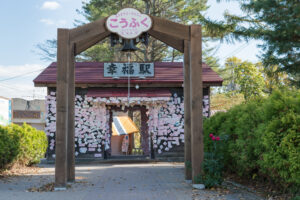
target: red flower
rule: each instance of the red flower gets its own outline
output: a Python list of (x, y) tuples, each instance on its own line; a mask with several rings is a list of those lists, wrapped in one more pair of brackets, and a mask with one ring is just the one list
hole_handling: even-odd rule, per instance
[(219, 135), (218, 137), (217, 135), (216, 140), (219, 141), (220, 139)]
[(213, 141), (216, 140), (215, 136), (212, 136), (211, 138)]
[(211, 138), (214, 136), (212, 133), (208, 136)]

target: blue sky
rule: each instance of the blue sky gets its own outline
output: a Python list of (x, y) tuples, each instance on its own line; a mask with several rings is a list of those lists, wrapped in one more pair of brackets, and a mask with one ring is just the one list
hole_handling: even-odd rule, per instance
[[(48, 39), (56, 38), (56, 32), (58, 27), (63, 28), (72, 28), (75, 19), (83, 19), (83, 17), (76, 12), (76, 9), (80, 9), (82, 5), (82, 0), (28, 0), (24, 1), (16, 0), (10, 0), (1, 3), (0, 12), (1, 23), (0, 30), (0, 96), (10, 97), (33, 98), (43, 98), (47, 91), (43, 88), (34, 88), (32, 81), (38, 74), (40, 70), (51, 64), (41, 60), (37, 52), (36, 45)], [(218, 43), (210, 44), (220, 47), (216, 53), (220, 60), (220, 64), (223, 64), (227, 56), (236, 56), (244, 60), (257, 61), (258, 50), (255, 45), (259, 44), (253, 40), (248, 43), (244, 42), (238, 42), (234, 44)], [(213, 19), (222, 19), (223, 12), (227, 9), (232, 13), (241, 14), (238, 4), (234, 1), (229, 2), (225, 1), (218, 3), (214, 0), (208, 0), (208, 4), (212, 7), (205, 14)], [(24, 74), (28, 75), (8, 80), (5, 79)]]

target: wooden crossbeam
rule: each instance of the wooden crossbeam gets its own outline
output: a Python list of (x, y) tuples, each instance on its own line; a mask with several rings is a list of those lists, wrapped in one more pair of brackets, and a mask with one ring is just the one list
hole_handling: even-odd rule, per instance
[[(189, 26), (181, 24), (164, 19), (159, 18), (154, 16), (151, 16), (153, 23), (151, 30), (155, 31), (159, 33), (168, 35), (183, 40), (190, 40), (190, 32)], [(159, 39), (161, 38), (156, 38)]]
[(87, 40), (82, 40), (76, 43), (75, 54), (76, 55), (77, 55), (94, 45), (101, 41), (105, 38), (110, 35), (110, 32), (104, 32), (104, 33), (97, 35), (91, 38), (85, 39)]
[(108, 33), (110, 32), (106, 29), (105, 24), (107, 18), (102, 18), (104, 19), (100, 19), (88, 24), (86, 24), (70, 30), (70, 41), (76, 43), (82, 41), (86, 41), (93, 38), (98, 35), (99, 37), (101, 34)]
[(150, 35), (159, 40), (170, 46), (179, 51), (183, 53), (184, 51), (183, 43), (184, 43), (182, 39), (179, 39), (175, 37), (168, 35), (170, 34), (161, 33), (157, 31), (150, 29), (148, 32)]

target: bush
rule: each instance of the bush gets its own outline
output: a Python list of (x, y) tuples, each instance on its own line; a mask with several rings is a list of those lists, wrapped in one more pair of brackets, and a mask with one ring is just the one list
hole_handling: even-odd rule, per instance
[(40, 159), (43, 158), (47, 148), (47, 139), (46, 134), (42, 131), (37, 130), (29, 125), (25, 124), (21, 126), (13, 124), (5, 127), (0, 127), (0, 142), (1, 168), (10, 165), (8, 164), (16, 163), (24, 165), (30, 165), (34, 164), (39, 163)]
[(210, 139), (212, 143), (207, 148), (207, 150), (204, 155), (203, 170), (203, 174), (199, 174), (196, 178), (196, 183), (202, 183), (208, 188), (219, 185), (223, 182), (223, 155), (221, 152), (221, 148), (222, 150), (223, 142), (227, 139), (225, 138), (220, 138), (219, 136), (215, 136), (212, 134), (210, 134)]
[(264, 105), (265, 111), (265, 115), (264, 119), (269, 123), (265, 123), (264, 132), (261, 142), (265, 150), (262, 155), (262, 159), (259, 162), (262, 172), (271, 176), (272, 180), (278, 182), (286, 188), (290, 188), (297, 185), (300, 187), (300, 93), (284, 92), (285, 93), (275, 92)]
[(223, 137), (229, 138), (224, 143), (223, 148), (220, 153), (224, 154), (224, 159), (225, 167), (232, 172), (235, 172), (241, 176), (245, 176), (257, 170), (257, 165), (256, 161), (257, 157), (261, 154), (261, 148), (259, 143), (257, 143), (257, 139), (261, 136), (257, 132), (257, 128), (261, 120), (261, 104), (264, 102), (261, 100), (256, 100), (246, 104), (242, 104), (234, 107), (225, 113), (218, 113), (214, 116), (208, 119), (204, 122), (205, 142), (205, 146), (211, 145), (210, 138), (207, 136), (211, 133), (214, 133)]
[(269, 98), (253, 100), (243, 104), (234, 107), (225, 113), (218, 113), (212, 117), (204, 121), (204, 132), (205, 150), (208, 151), (207, 147), (211, 145), (209, 134), (212, 133), (222, 136), (228, 136), (228, 141), (224, 143), (224, 147), (221, 152), (224, 157), (224, 164), (226, 169), (241, 176), (255, 177), (258, 175), (265, 177), (281, 186), (283, 189), (300, 187), (300, 148), (299, 144), (300, 140), (300, 91), (275, 91)]
[(15, 160), (18, 155), (19, 150), (20, 146), (19, 143), (19, 139), (18, 135), (9, 132), (8, 128), (3, 126), (0, 126), (0, 169), (5, 168)]

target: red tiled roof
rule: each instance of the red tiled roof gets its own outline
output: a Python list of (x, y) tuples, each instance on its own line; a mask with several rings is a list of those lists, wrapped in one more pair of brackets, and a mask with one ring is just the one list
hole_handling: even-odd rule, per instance
[[(104, 77), (104, 62), (77, 62), (75, 69), (75, 80), (76, 84), (127, 84), (127, 78), (123, 78), (115, 79), (107, 77)], [(134, 78), (131, 79), (131, 83), (134, 84), (152, 83), (161, 84), (170, 84), (175, 83), (179, 84), (183, 83), (183, 63), (179, 62), (154, 62), (155, 70), (155, 77), (148, 77), (144, 79)], [(35, 78), (33, 82), (34, 82), (36, 86), (46, 86), (52, 84), (56, 84), (56, 63), (54, 62), (49, 66)], [(203, 62), (203, 83), (208, 85), (221, 86), (223, 79), (207, 65)]]
[[(114, 88), (112, 91), (112, 88), (88, 88), (87, 96), (94, 97), (127, 97), (128, 95), (128, 88)], [(131, 88), (130, 91), (130, 96), (133, 97), (171, 97), (172, 95), (170, 90), (169, 89), (157, 88), (138, 88), (140, 89)]]

